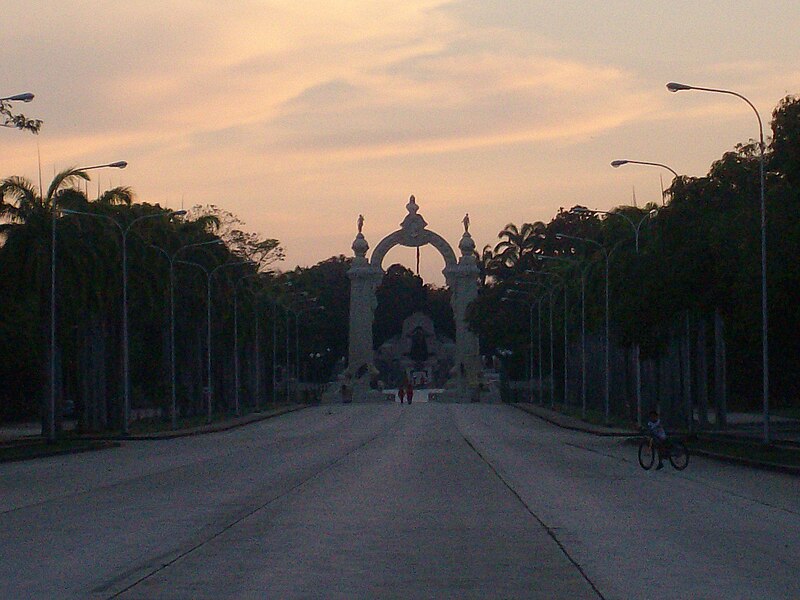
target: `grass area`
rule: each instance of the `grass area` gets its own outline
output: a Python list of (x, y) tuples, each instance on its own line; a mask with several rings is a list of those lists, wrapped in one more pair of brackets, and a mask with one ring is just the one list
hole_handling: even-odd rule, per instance
[(775, 415), (789, 418), (800, 419), (800, 406), (795, 407), (787, 407), (776, 409), (773, 412)]
[(82, 440), (65, 438), (50, 444), (43, 440), (29, 444), (0, 447), (0, 462), (7, 462), (31, 459), (45, 456), (72, 453), (72, 452), (94, 450), (119, 446), (119, 444), (111, 442), (91, 440)]
[[(169, 431), (173, 431), (169, 419), (156, 418), (138, 420), (130, 424), (130, 433), (134, 435), (139, 434), (149, 434)], [(263, 407), (262, 411), (254, 411), (247, 413), (243, 413), (240, 417), (236, 417), (233, 413), (215, 413), (212, 415), (211, 424), (222, 423), (235, 419), (246, 417), (257, 414), (268, 413), (287, 405), (283, 404), (273, 404)], [(201, 427), (207, 424), (207, 419), (205, 414), (179, 418), (177, 424), (177, 429), (185, 429)]]
[(585, 417), (582, 417), (582, 409), (578, 406), (572, 406), (556, 405), (556, 410), (571, 417), (583, 420), (585, 422), (596, 425), (623, 428), (636, 428), (636, 425), (621, 417), (611, 414), (607, 425), (604, 412), (599, 410), (587, 408)]
[(782, 447), (766, 446), (755, 443), (734, 441), (702, 437), (689, 443), (690, 450), (696, 448), (717, 454), (758, 461), (775, 463), (787, 465), (800, 466), (800, 451)]
[(605, 415), (603, 411), (595, 409), (587, 408), (586, 416), (582, 418), (582, 410), (580, 406), (566, 406), (562, 404), (556, 404), (554, 409), (551, 409), (548, 403), (541, 405), (532, 402), (532, 406), (541, 407), (549, 410), (554, 410), (557, 412), (593, 425), (605, 426), (628, 429), (636, 429), (636, 424), (629, 421), (621, 417), (611, 414), (608, 425), (605, 420)]
[[(143, 419), (135, 421), (130, 424), (130, 434), (148, 434), (171, 430), (171, 423), (169, 419), (155, 418)], [(182, 429), (200, 427), (207, 424), (206, 415), (193, 415), (195, 416), (179, 418), (177, 422), (177, 428)], [(219, 423), (233, 418), (232, 414), (224, 414), (214, 413), (212, 417), (211, 423)]]
[[(770, 445), (766, 446), (750, 440), (739, 440), (716, 437), (709, 435), (702, 435), (698, 437), (692, 436), (686, 442), (690, 450), (695, 449), (704, 450), (711, 453), (737, 458), (742, 458), (762, 462), (796, 466), (800, 466), (800, 448), (796, 449), (790, 447)], [(595, 410), (587, 410), (586, 418), (581, 420), (581, 407), (556, 405), (556, 411), (591, 424), (604, 425), (604, 416), (602, 412)], [(635, 425), (622, 418), (612, 416), (612, 426), (635, 429)], [(638, 443), (633, 437), (632, 442)]]

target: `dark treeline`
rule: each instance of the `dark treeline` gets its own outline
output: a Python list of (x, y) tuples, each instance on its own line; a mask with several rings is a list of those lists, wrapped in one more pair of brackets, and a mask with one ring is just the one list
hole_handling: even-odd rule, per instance
[[(536, 286), (559, 279), (555, 276), (538, 276), (539, 271), (554, 271), (567, 280), (569, 344), (578, 344), (580, 316), (580, 269), (586, 269), (586, 326), (596, 338), (603, 333), (605, 258), (600, 246), (610, 252), (611, 343), (624, 349), (639, 344), (643, 361), (667, 354), (677, 331), (688, 322), (693, 334), (705, 335), (719, 314), (725, 327), (728, 392), (732, 406), (753, 409), (760, 405), (761, 385), (760, 189), (758, 144), (751, 142), (737, 146), (712, 165), (707, 177), (677, 177), (665, 194), (664, 202), (643, 207), (621, 206), (612, 211), (618, 215), (597, 215), (578, 206), (569, 211), (562, 210), (548, 223), (509, 224), (499, 234), (500, 242), (493, 248), (487, 245), (480, 258), (484, 287), (470, 314), (472, 327), (480, 334), (484, 352), (513, 351), (506, 362), (515, 379), (529, 378), (529, 318), (537, 309), (526, 310), (517, 300), (499, 302), (511, 287), (528, 292), (522, 301), (536, 303), (548, 289)], [(771, 398), (775, 407), (799, 404), (796, 365), (800, 359), (800, 268), (798, 258), (800, 241), (800, 98), (786, 97), (772, 114), (772, 136), (766, 148), (766, 194)], [(638, 256), (635, 251), (634, 226), (641, 223)], [(563, 312), (557, 309), (555, 330), (561, 331)], [(593, 240), (597, 244), (556, 237), (560, 235)], [(539, 256), (559, 257), (576, 262), (541, 260)], [(554, 297), (561, 307), (561, 290)]]
[[(123, 324), (122, 231), (127, 231), (128, 287), (131, 407), (135, 417), (146, 409), (167, 418), (171, 407), (170, 314), (170, 261), (174, 267), (176, 378), (177, 404), (179, 416), (203, 415), (206, 374), (208, 272), (211, 282), (212, 395), (215, 412), (232, 411), (237, 397), (245, 411), (275, 399), (270, 353), (275, 323), (285, 335), (285, 319), (275, 319), (280, 310), (301, 310), (303, 303), (270, 267), (283, 256), (278, 241), (242, 231), (242, 223), (232, 214), (213, 206), (195, 208), (178, 216), (159, 206), (135, 202), (130, 188), (114, 188), (91, 202), (81, 188), (87, 173), (70, 169), (58, 175), (43, 194), (24, 178), (9, 177), (0, 182), (0, 345), (0, 419), (46, 418), (50, 389), (50, 316), (52, 227), (56, 222), (56, 262), (55, 385), (57, 429), (64, 413), (75, 412), (82, 430), (119, 429), (122, 418), (123, 376), (122, 346)], [(240, 385), (236, 394), (233, 325), (238, 325)]]

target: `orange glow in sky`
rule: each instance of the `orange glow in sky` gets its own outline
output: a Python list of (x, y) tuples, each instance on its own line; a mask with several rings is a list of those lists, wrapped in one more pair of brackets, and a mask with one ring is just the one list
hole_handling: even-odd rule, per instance
[[(766, 122), (782, 96), (800, 92), (800, 7), (795, 1), (690, 3), (478, 0), (276, 2), (251, 0), (220, 4), (183, 0), (122, 2), (52, 1), (40, 6), (21, 0), (7, 0), (3, 5), (0, 96), (31, 90), (37, 98), (21, 110), (46, 122), (39, 137), (10, 130), (0, 131), (0, 176), (19, 175), (38, 180), (37, 143), (45, 179), (62, 168), (125, 159), (131, 165), (124, 171), (93, 174), (101, 186), (132, 185), (139, 200), (172, 207), (213, 203), (238, 215), (252, 231), (281, 240), (288, 256), (282, 268), (312, 264), (336, 254), (349, 254), (359, 213), (365, 216), (364, 234), (373, 248), (402, 221), (409, 195), (414, 194), (430, 227), (456, 246), (468, 211), (477, 248), (497, 243), (497, 233), (507, 222), (548, 221), (558, 209), (579, 203), (605, 209), (631, 201), (634, 188), (638, 202), (659, 201), (662, 182), (669, 186), (669, 172), (639, 167), (609, 168), (610, 160), (622, 158), (662, 162), (687, 175), (703, 175), (722, 153), (758, 134), (750, 108), (729, 98), (697, 93), (668, 94), (664, 86), (668, 80), (732, 89), (749, 96)], [(422, 249), (423, 276), (440, 284), (442, 261), (432, 248)], [(413, 252), (395, 251), (386, 258), (413, 267)]]

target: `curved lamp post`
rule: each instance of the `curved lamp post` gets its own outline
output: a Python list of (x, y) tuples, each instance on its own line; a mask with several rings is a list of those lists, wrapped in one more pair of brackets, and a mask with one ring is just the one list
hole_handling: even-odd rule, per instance
[[(564, 364), (565, 368), (564, 373), (564, 402), (567, 403), (567, 375), (566, 371), (567, 363), (567, 292), (566, 281), (560, 274), (550, 271), (539, 270), (541, 271), (528, 270), (526, 273), (556, 277), (564, 290)], [(557, 286), (553, 285), (548, 288), (549, 299), (550, 337), (550, 365), (551, 387), (550, 391), (551, 401), (551, 408), (555, 408), (555, 402), (554, 389), (555, 385), (554, 378), (554, 345), (553, 316), (554, 294)]]
[[(586, 363), (585, 340), (585, 276), (586, 272), (591, 265), (590, 264), (580, 270), (581, 294), (581, 344), (582, 366), (581, 388), (582, 410), (582, 418), (585, 418), (586, 410)], [(568, 263), (580, 267), (580, 261), (563, 257), (538, 255), (536, 259), (543, 260), (550, 260)], [(565, 401), (566, 403), (567, 383), (567, 378), (565, 374)], [(565, 373), (567, 367), (567, 355), (565, 350)], [(565, 320), (567, 316), (566, 307), (565, 303)], [(565, 344), (567, 342), (565, 326)], [(565, 301), (566, 303), (566, 287), (565, 289)]]
[[(622, 212), (616, 212), (596, 210), (581, 207), (577, 207), (572, 210), (580, 214), (603, 214), (609, 216), (615, 216), (622, 217), (633, 229), (635, 241), (635, 251), (638, 257), (639, 251), (639, 238), (641, 226), (647, 221), (657, 215), (658, 209), (652, 209), (646, 214), (636, 223)], [(638, 342), (634, 346), (635, 370), (635, 384), (637, 412), (637, 424), (640, 428), (642, 424), (642, 408), (641, 375), (640, 348)]]
[(761, 281), (762, 303), (762, 394), (763, 416), (763, 442), (767, 445), (770, 441), (769, 386), (768, 318), (767, 271), (766, 236), (765, 178), (765, 146), (762, 120), (758, 111), (751, 101), (743, 95), (731, 90), (694, 86), (670, 81), (666, 86), (670, 92), (693, 90), (724, 94), (734, 96), (746, 102), (756, 115), (759, 128), (759, 160), (760, 182), (761, 252)]
[(207, 282), (207, 379), (206, 402), (207, 414), (206, 423), (211, 424), (213, 413), (212, 394), (213, 396), (212, 355), (212, 346), (211, 323), (212, 314), (211, 301), (211, 285), (213, 275), (221, 269), (227, 267), (236, 266), (249, 263), (246, 261), (240, 261), (220, 264), (210, 270), (199, 263), (190, 261), (176, 260), (176, 263), (191, 265), (196, 267), (202, 270), (206, 276)]
[(564, 239), (583, 242), (592, 244), (596, 246), (603, 252), (605, 260), (605, 358), (605, 378), (604, 403), (605, 423), (608, 424), (610, 419), (610, 366), (609, 355), (610, 351), (609, 302), (609, 252), (604, 246), (595, 240), (562, 234), (556, 234), (556, 239)]
[[(543, 357), (542, 348), (541, 303), (545, 294), (543, 293), (536, 299), (537, 309), (537, 320), (538, 342), (538, 381), (539, 403), (543, 405), (543, 398), (542, 355)], [(518, 284), (531, 286), (537, 289), (548, 289), (543, 283), (535, 282), (519, 281)], [(509, 293), (517, 292), (517, 290), (509, 290)], [(531, 379), (533, 378), (532, 367), (531, 365)], [(531, 350), (531, 361), (532, 359), (532, 348)], [(531, 343), (532, 345), (532, 336)]]
[[(199, 246), (224, 243), (220, 238), (215, 240), (185, 245), (179, 248), (171, 255), (161, 248), (151, 244), (150, 247), (156, 249), (166, 257), (169, 263), (170, 273), (170, 352), (171, 382), (171, 427), (173, 430), (177, 429), (177, 410), (176, 387), (176, 368), (175, 345), (175, 319), (174, 286), (174, 263), (179, 253), (186, 249)], [(174, 214), (181, 214), (186, 211), (178, 211)]]
[[(56, 262), (57, 220), (58, 212), (56, 206), (56, 196), (59, 188), (52, 190), (51, 213), (51, 267), (50, 322), (50, 362), (49, 366), (50, 394), (48, 409), (49, 424), (46, 434), (47, 441), (51, 443), (55, 441), (55, 396), (56, 390), (55, 359), (56, 347), (55, 343), (56, 317)], [(73, 169), (61, 182), (69, 180), (71, 175), (101, 168), (113, 168), (124, 169), (127, 165), (127, 161), (118, 161), (109, 163)], [(9, 100), (17, 99), (24, 102), (29, 102), (34, 98), (33, 94), (21, 94), (9, 98)], [(42, 189), (39, 194), (44, 194)]]
[(61, 209), (63, 213), (104, 219), (113, 223), (120, 231), (122, 242), (123, 306), (123, 378), (124, 400), (122, 426), (123, 435), (129, 434), (129, 419), (131, 406), (130, 399), (129, 347), (128, 324), (128, 293), (127, 262), (127, 237), (133, 226), (140, 221), (153, 218), (170, 217), (179, 214), (185, 214), (186, 211), (172, 211), (161, 213), (143, 215), (133, 220), (124, 227), (114, 218), (107, 215), (65, 209)]
[[(262, 274), (258, 272), (252, 274), (246, 275), (238, 279), (234, 285), (234, 360), (235, 382), (235, 412), (236, 416), (240, 416), (240, 372), (238, 342), (238, 298), (239, 284), (248, 279), (260, 276)], [(257, 356), (256, 361), (256, 392), (257, 406), (260, 406), (259, 360)], [(257, 309), (256, 311), (256, 328), (255, 332), (258, 336), (258, 330)], [(258, 342), (256, 342), (256, 351), (258, 354)]]
[(533, 368), (533, 309), (536, 303), (532, 301), (523, 300), (522, 298), (512, 298), (511, 295), (518, 295), (528, 298), (528, 294), (519, 290), (511, 289), (508, 292), (509, 296), (501, 298), (501, 302), (514, 302), (522, 304), (528, 308), (529, 314), (529, 346), (528, 369), (529, 393), (532, 394)]
[(296, 362), (295, 369), (295, 374), (297, 382), (300, 383), (300, 364), (299, 366), (300, 359), (299, 336), (299, 318), (303, 313), (313, 311), (325, 311), (325, 306), (316, 303), (316, 298), (311, 299), (312, 305), (305, 307), (293, 312), (295, 316), (295, 358)]
[[(533, 307), (537, 306), (538, 342), (538, 384), (539, 402), (542, 403), (542, 351), (541, 328), (541, 302), (544, 296), (542, 295), (534, 300), (528, 301), (510, 297), (502, 298), (501, 301), (513, 301), (521, 303), (527, 306), (529, 311), (529, 392), (532, 397), (533, 374), (534, 370), (533, 363)], [(524, 296), (528, 298), (532, 297), (530, 293), (515, 289), (510, 289), (507, 294), (512, 295)], [(534, 283), (530, 284), (539, 287), (544, 287), (544, 284)]]
[[(675, 179), (679, 176), (677, 172), (669, 166), (662, 163), (625, 159), (621, 159), (619, 160), (615, 160), (610, 163), (612, 167), (617, 168), (626, 164), (635, 164), (659, 167), (671, 172)], [(662, 207), (664, 203), (664, 195), (665, 193), (662, 185)]]
[(654, 162), (634, 160), (624, 159), (619, 160), (615, 160), (610, 163), (612, 167), (617, 168), (626, 164), (635, 164), (653, 166), (664, 168), (672, 173), (674, 177), (679, 177), (678, 173), (673, 169), (665, 164)]

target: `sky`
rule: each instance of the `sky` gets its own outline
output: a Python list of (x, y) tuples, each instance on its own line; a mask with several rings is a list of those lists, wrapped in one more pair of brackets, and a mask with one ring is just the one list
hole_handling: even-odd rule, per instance
[[(653, 1), (371, 0), (288, 1), (234, 0), (224, 3), (197, 0), (119, 1), (4, 0), (1, 11), (0, 97), (30, 91), (37, 97), (17, 109), (45, 122), (40, 135), (0, 129), (0, 178), (18, 174), (37, 182), (39, 154), (45, 181), (64, 168), (127, 160), (127, 170), (93, 171), (91, 189), (131, 185), (138, 200), (173, 208), (212, 204), (236, 214), (249, 230), (281, 241), (287, 253), (282, 269), (311, 265), (337, 254), (350, 255), (359, 213), (365, 215), (364, 234), (372, 249), (402, 221), (409, 195), (414, 194), (429, 228), (457, 247), (467, 212), (477, 248), (498, 243), (497, 233), (507, 224), (550, 220), (558, 210), (580, 204), (604, 210), (623, 204), (658, 201), (672, 177), (667, 170), (631, 165), (614, 170), (608, 163), (617, 158), (665, 163), (683, 175), (702, 176), (725, 151), (758, 135), (756, 116), (746, 104), (730, 96), (697, 92), (668, 93), (668, 81), (735, 90), (751, 99), (768, 127), (771, 113), (782, 97), (800, 92), (800, 4), (793, 0)], [(426, 282), (443, 284), (441, 256), (429, 245), (421, 250), (421, 273)], [(414, 250), (396, 247), (385, 256), (384, 268), (397, 261), (414, 268)]]

